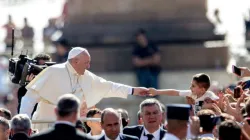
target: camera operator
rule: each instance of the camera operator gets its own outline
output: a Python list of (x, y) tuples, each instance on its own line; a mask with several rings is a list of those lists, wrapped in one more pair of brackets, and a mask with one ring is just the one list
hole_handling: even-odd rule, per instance
[[(18, 106), (17, 110), (19, 114), (21, 104), (21, 100), (24, 95), (26, 94), (27, 90), (25, 87), (27, 84), (35, 78), (35, 75), (31, 73), (30, 75), (27, 75), (26, 79), (26, 83), (25, 85), (20, 87), (18, 91)], [(39, 54), (35, 56), (34, 60), (36, 60), (36, 64), (39, 65), (44, 65), (46, 61), (47, 62), (51, 62), (51, 57), (47, 54)], [(36, 104), (33, 110), (32, 114), (32, 116), (37, 107), (37, 104)]]

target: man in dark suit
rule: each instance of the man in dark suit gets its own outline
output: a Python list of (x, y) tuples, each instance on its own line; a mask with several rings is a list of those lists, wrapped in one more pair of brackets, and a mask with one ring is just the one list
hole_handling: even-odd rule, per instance
[(27, 115), (25, 114), (19, 114), (17, 115), (16, 115), (12, 118), (11, 123), (11, 133), (12, 137), (11, 140), (28, 140), (30, 135), (31, 135), (32, 131), (31, 126), (31, 121)]
[(117, 112), (119, 111), (112, 109), (114, 108), (106, 108), (108, 109), (104, 109), (101, 116), (101, 125), (104, 131), (105, 131), (105, 135), (98, 140), (138, 140), (138, 138), (136, 137), (131, 136), (122, 134), (120, 133), (121, 123), (121, 115)]
[(60, 97), (56, 108), (55, 109), (57, 120), (55, 123), (55, 124), (54, 128), (51, 129), (42, 133), (40, 133), (31, 137), (31, 140), (90, 140), (91, 138), (87, 136), (83, 133), (78, 130), (76, 130), (75, 126), (76, 122), (78, 119), (78, 117), (80, 102), (78, 98), (72, 94), (66, 94)]
[(153, 99), (147, 99), (143, 101), (140, 105), (141, 118), (142, 118), (144, 124), (135, 126), (127, 127), (124, 128), (123, 133), (126, 134), (130, 135), (135, 136), (140, 139), (147, 140), (161, 140), (164, 136), (166, 132), (166, 131), (161, 128), (162, 120), (162, 110), (160, 102), (158, 100), (151, 98)]

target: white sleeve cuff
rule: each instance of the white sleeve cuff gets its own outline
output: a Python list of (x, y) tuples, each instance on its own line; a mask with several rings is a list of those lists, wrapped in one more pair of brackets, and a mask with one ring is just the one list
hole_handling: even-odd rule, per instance
[(128, 94), (131, 95), (133, 95), (133, 87), (129, 88)]
[(192, 94), (191, 90), (179, 90), (179, 96), (186, 97), (187, 96), (191, 96)]

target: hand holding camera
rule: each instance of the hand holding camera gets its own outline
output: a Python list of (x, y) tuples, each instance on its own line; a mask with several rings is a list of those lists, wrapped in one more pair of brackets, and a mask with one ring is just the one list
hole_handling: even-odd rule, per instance
[(35, 77), (35, 75), (31, 73), (31, 74), (26, 76), (26, 82), (28, 82), (32, 81)]

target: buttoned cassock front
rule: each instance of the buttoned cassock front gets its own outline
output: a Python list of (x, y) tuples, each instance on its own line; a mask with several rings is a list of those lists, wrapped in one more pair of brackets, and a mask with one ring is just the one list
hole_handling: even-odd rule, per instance
[[(85, 70), (84, 75), (78, 75), (74, 69), (69, 62), (65, 62), (67, 63), (57, 64), (49, 67), (44, 70), (33, 80), (26, 86), (27, 90), (27, 94), (23, 98), (21, 103), (20, 114), (26, 114), (30, 116), (34, 106), (36, 102), (39, 102), (37, 110), (34, 115), (32, 119), (34, 120), (49, 119), (55, 119), (54, 109), (58, 99), (62, 95), (67, 93), (71, 93), (77, 96), (84, 105), (85, 100), (87, 107), (91, 107), (97, 104), (101, 99), (109, 97), (116, 97), (127, 98), (127, 95), (132, 93), (132, 87), (125, 85), (108, 81), (100, 77), (99, 77), (87, 70)], [(37, 125), (34, 125), (34, 128), (40, 130), (48, 128), (48, 124), (41, 124)], [(78, 81), (76, 80), (78, 77)]]

